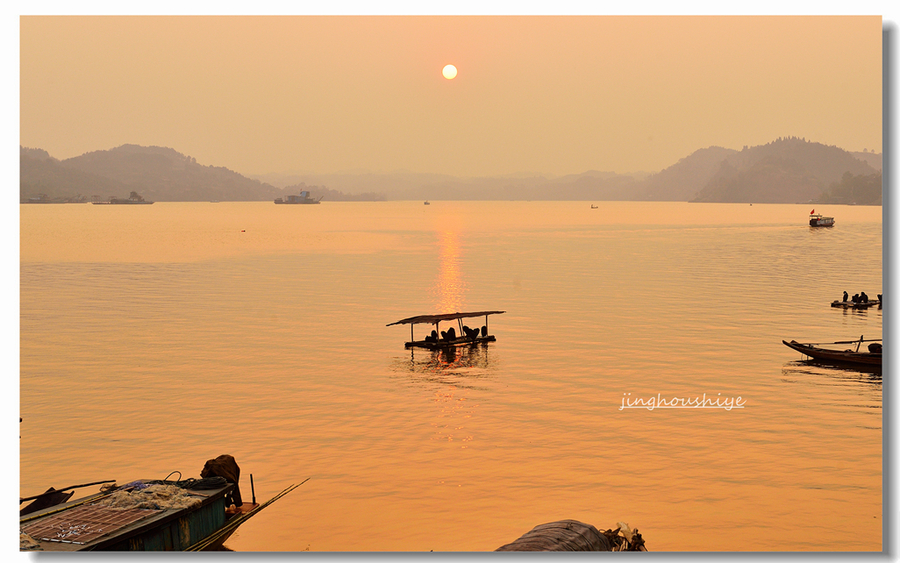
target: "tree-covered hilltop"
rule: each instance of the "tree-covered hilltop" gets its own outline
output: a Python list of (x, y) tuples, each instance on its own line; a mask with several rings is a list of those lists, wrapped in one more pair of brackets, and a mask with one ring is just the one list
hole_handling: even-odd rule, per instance
[(81, 199), (89, 200), (92, 194), (127, 194), (129, 190), (119, 181), (89, 172), (67, 167), (60, 161), (52, 157), (45, 150), (20, 147), (20, 201), (36, 198), (52, 200)]
[(719, 168), (693, 200), (700, 202), (783, 203), (813, 202), (820, 201), (831, 184), (840, 180), (844, 174), (869, 175), (877, 172), (873, 167), (843, 149), (794, 137), (788, 137), (755, 147), (746, 147), (741, 151), (724, 159)]
[[(127, 144), (113, 149), (91, 152), (61, 162), (66, 168), (103, 177), (120, 183), (125, 187), (124, 194), (134, 190), (150, 201), (202, 201), (217, 200), (247, 201), (273, 199), (282, 195), (281, 191), (274, 187), (245, 177), (224, 167), (207, 166), (197, 163), (196, 159), (165, 147), (145, 147)], [(114, 196), (119, 194), (92, 191), (91, 194), (103, 197)]]
[(840, 182), (833, 182), (820, 200), (824, 203), (870, 205), (882, 205), (882, 171), (876, 173), (855, 175), (849, 172), (844, 173)]

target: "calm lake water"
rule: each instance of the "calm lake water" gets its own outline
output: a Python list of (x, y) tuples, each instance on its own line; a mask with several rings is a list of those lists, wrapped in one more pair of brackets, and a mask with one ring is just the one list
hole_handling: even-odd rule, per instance
[[(242, 468), (242, 496), (249, 498), (251, 473), (259, 503), (309, 476), (309, 481), (247, 522), (225, 545), (237, 551), (491, 551), (544, 522), (572, 518), (606, 529), (623, 520), (641, 532), (650, 551), (882, 550), (882, 375), (809, 364), (780, 340), (823, 342), (882, 337), (883, 311), (830, 308), (843, 292), (882, 294), (882, 208), (837, 206), (815, 210), (836, 217), (835, 228), (813, 230), (805, 223), (811, 206), (610, 202), (463, 202), (434, 201), (277, 206), (271, 203), (157, 203), (151, 206), (21, 205), (20, 336), (20, 495), (92, 481), (198, 476), (206, 460), (229, 452)], [(488, 322), (497, 342), (454, 355), (404, 350), (410, 327), (385, 325), (413, 315), (503, 309)], [(742, 409), (621, 409), (624, 399), (690, 398), (704, 395), (724, 400), (742, 397)], [(431, 329), (417, 325), (417, 339)]]

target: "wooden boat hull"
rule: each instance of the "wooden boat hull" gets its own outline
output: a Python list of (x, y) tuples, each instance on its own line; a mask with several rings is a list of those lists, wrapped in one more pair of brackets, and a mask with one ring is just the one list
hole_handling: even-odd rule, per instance
[[(158, 510), (146, 510), (148, 515), (114, 528), (108, 523), (101, 524), (109, 531), (91, 540), (82, 542), (36, 537), (41, 551), (183, 551), (221, 529), (226, 523), (225, 497), (233, 488), (232, 483), (216, 489), (190, 492), (201, 499), (199, 505), (189, 508), (173, 508)], [(28, 533), (30, 529), (41, 529), (51, 526), (54, 518), (64, 517), (65, 525), (88, 530), (102, 525), (98, 522), (110, 520), (109, 510), (91, 504), (106, 495), (100, 493), (82, 500), (70, 502), (40, 511), (20, 519), (20, 527)]]
[(882, 365), (882, 353), (877, 353), (833, 350), (826, 349), (800, 343), (794, 341), (788, 342), (783, 340), (783, 344), (811, 358), (822, 361), (851, 364), (864, 365)]
[(881, 307), (882, 303), (878, 300), (865, 302), (861, 303), (855, 303), (851, 301), (840, 301), (836, 300), (831, 303), (831, 307), (839, 308), (843, 308), (866, 309), (874, 306)]
[(421, 341), (406, 342), (404, 347), (408, 349), (415, 347), (423, 348), (431, 350), (437, 350), (450, 348), (468, 345), (472, 345), (496, 341), (495, 335), (489, 335), (485, 337), (469, 338), (458, 338), (453, 340)]

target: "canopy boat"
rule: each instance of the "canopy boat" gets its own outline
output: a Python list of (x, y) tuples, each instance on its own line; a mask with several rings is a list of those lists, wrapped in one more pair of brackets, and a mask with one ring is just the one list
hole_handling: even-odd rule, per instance
[[(405, 343), (405, 348), (419, 347), (434, 350), (479, 343), (492, 342), (496, 340), (495, 336), (488, 333), (488, 315), (505, 313), (505, 311), (484, 311), (480, 312), (461, 312), (433, 315), (422, 315), (399, 320), (385, 326), (391, 326), (401, 324), (410, 324), (410, 341)], [(430, 335), (419, 341), (415, 340), (412, 327), (417, 324), (431, 324), (435, 327)], [(479, 329), (472, 329), (462, 324), (462, 319), (480, 317), (485, 316), (484, 325)], [(458, 321), (459, 335), (453, 327), (445, 331), (440, 331), (440, 321)]]
[(856, 344), (856, 350), (839, 350), (824, 348), (819, 344), (804, 344), (793, 340), (789, 342), (782, 340), (783, 344), (813, 359), (828, 362), (854, 364), (875, 365), (882, 366), (882, 349), (880, 344), (870, 345), (866, 351), (860, 351), (860, 345), (864, 342), (881, 342), (883, 339), (875, 339), (865, 340), (861, 337), (860, 339), (851, 341), (839, 341), (828, 344)]
[(810, 214), (809, 219), (809, 223), (810, 227), (830, 227), (834, 225), (834, 217), (826, 217), (820, 214), (816, 214), (813, 210)]

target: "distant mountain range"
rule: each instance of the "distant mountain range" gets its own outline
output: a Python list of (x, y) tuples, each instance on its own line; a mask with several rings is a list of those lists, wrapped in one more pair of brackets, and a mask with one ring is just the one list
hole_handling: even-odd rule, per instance
[(205, 166), (171, 148), (125, 145), (64, 160), (55, 159), (42, 149), (20, 147), (20, 198), (22, 202), (35, 198), (59, 201), (83, 201), (95, 198), (124, 197), (133, 190), (149, 201), (267, 201), (308, 190), (313, 197), (329, 201), (432, 200), (570, 200), (597, 201), (610, 200), (775, 203), (823, 202), (881, 205), (881, 153), (853, 152), (791, 136), (740, 150), (712, 147), (698, 150), (658, 173), (623, 174), (595, 171), (559, 177), (525, 176), (462, 178), (448, 175), (412, 173), (300, 174), (275, 174), (247, 177), (223, 167)]

